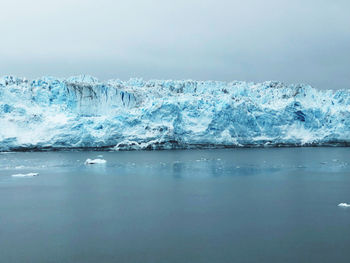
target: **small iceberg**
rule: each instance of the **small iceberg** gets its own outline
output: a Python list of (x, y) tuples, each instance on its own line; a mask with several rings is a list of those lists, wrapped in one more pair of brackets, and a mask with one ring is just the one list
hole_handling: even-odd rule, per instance
[(86, 166), (88, 164), (105, 164), (107, 161), (103, 159), (87, 159), (85, 162)]
[(337, 205), (340, 207), (350, 207), (350, 204), (345, 203), (341, 203)]
[(38, 173), (29, 173), (25, 174), (13, 174), (12, 177), (29, 177), (38, 176)]

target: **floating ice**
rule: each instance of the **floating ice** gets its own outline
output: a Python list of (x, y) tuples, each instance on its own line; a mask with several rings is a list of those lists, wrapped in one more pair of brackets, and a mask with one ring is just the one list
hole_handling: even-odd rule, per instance
[(12, 177), (29, 177), (38, 176), (38, 173), (29, 173), (25, 174), (13, 174)]
[(337, 205), (340, 207), (350, 207), (350, 204), (345, 203), (341, 203)]
[(339, 145), (350, 145), (350, 90), (318, 90), (306, 85), (288, 85), (271, 81), (260, 83), (181, 80), (183, 81), (132, 79), (128, 81), (112, 80), (103, 83), (90, 76), (81, 76), (64, 79), (45, 77), (31, 81), (6, 75), (0, 79), (0, 127), (7, 127), (0, 130), (0, 151), (86, 148), (123, 150), (138, 149), (156, 149), (214, 147), (266, 146)]
[(105, 164), (106, 162), (106, 160), (102, 159), (87, 159), (85, 162), (85, 164)]

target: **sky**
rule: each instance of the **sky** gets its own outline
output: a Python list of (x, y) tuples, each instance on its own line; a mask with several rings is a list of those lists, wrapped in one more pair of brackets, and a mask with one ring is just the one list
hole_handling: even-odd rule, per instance
[(333, 89), (350, 88), (350, 1), (346, 0), (229, 0), (122, 0), (1, 0), (0, 25), (0, 75), (14, 75), (31, 79), (47, 75), (61, 77), (83, 74), (93, 75), (101, 80), (114, 79), (126, 80), (132, 77), (140, 77), (144, 79), (183, 79), (232, 81), (239, 80), (259, 82), (269, 80), (281, 81), (287, 83), (306, 83), (320, 89)]

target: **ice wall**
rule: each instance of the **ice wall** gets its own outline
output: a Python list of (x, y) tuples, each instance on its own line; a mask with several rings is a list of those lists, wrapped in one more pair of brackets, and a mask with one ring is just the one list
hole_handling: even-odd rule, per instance
[(0, 78), (0, 151), (80, 148), (147, 149), (176, 148), (259, 146), (344, 145), (350, 145), (350, 90), (326, 91), (317, 90), (307, 85), (286, 85), (278, 82), (250, 83), (245, 82), (193, 81), (152, 80), (132, 79), (128, 81), (113, 80), (103, 83), (92, 77), (83, 75), (66, 79), (59, 79), (51, 77), (45, 77), (31, 81), (25, 79), (8, 76)]

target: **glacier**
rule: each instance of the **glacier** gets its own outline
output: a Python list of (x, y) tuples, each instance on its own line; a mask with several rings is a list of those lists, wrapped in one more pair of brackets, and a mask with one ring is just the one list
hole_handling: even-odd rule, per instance
[(112, 150), (232, 147), (303, 146), (350, 145), (350, 90), (318, 90), (306, 84), (289, 85), (273, 81), (258, 83), (239, 81), (230, 82), (182, 80), (155, 80), (131, 79), (127, 81), (111, 80), (103, 82), (91, 76), (82, 75), (68, 78), (44, 77), (32, 80), (10, 76), (0, 77), (0, 151), (50, 150), (71, 149), (105, 149)]

